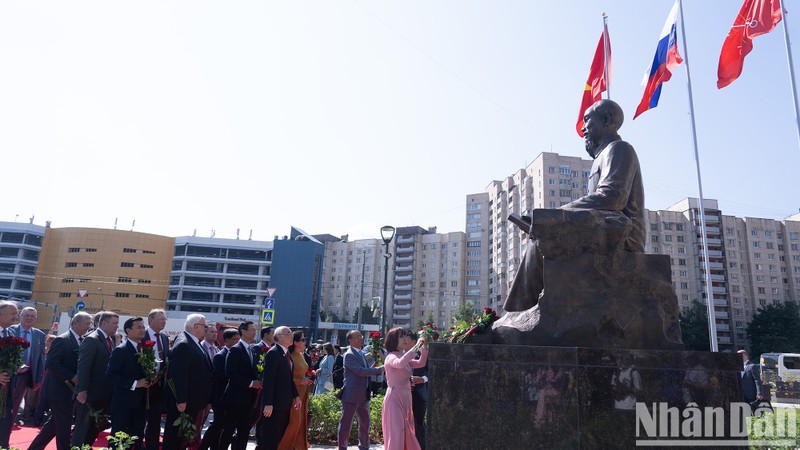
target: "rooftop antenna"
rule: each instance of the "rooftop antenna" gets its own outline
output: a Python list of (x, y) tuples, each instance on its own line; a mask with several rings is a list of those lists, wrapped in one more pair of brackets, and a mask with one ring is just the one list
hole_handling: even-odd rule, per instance
[(211, 231), (211, 236), (209, 237), (214, 238), (215, 236), (215, 231), (213, 228)]
[(193, 231), (192, 237), (196, 237), (197, 230), (196, 227)]
[(118, 229), (117, 228), (118, 222), (118, 218), (115, 218), (114, 225), (114, 230)]
[(33, 224), (35, 216), (36, 215), (32, 215), (29, 220), (29, 223), (32, 224)]
[(251, 229), (249, 233), (249, 235), (248, 240), (252, 240), (252, 236), (253, 230)]
[(240, 229), (238, 228), (237, 227), (236, 234), (236, 239), (239, 240), (240, 233)]
[(135, 226), (135, 218), (132, 222), (131, 230), (132, 232)]
[(19, 215), (20, 214), (16, 214), (15, 217), (14, 223), (15, 222), (17, 222)]

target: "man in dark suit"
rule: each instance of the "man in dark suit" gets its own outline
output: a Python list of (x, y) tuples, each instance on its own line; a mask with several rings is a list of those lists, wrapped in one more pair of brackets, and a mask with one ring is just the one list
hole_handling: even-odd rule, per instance
[[(262, 384), (258, 377), (254, 356), (250, 344), (256, 335), (256, 325), (250, 321), (241, 323), (238, 329), (241, 339), (238, 344), (230, 348), (225, 360), (225, 371), (228, 381), (223, 398), (226, 415), (223, 432), (220, 441), (220, 447), (226, 450), (232, 442), (232, 450), (245, 450), (251, 426), (252, 409), (254, 408), (257, 394)], [(236, 438), (232, 440), (235, 432)]]
[[(151, 385), (138, 361), (139, 346), (146, 334), (143, 317), (134, 317), (126, 320), (122, 328), (127, 336), (126, 340), (114, 349), (109, 359), (106, 373), (113, 384), (111, 407), (112, 434), (121, 431), (131, 436), (141, 437), (144, 433), (145, 419), (143, 412), (145, 408), (147, 388)], [(134, 448), (140, 449), (144, 446), (139, 438), (134, 444)]]
[[(44, 348), (45, 344), (45, 335), (43, 331), (33, 327), (38, 315), (37, 310), (32, 307), (24, 307), (20, 313), (20, 324), (10, 327), (10, 333), (25, 339), (32, 345), (25, 352), (23, 356), (24, 366), (17, 372), (16, 385), (13, 392), (12, 416), (15, 423), (18, 419), (27, 420), (32, 420), (39, 397), (39, 390), (43, 381), (45, 366)], [(25, 409), (18, 418), (19, 407), (24, 397), (25, 401)]]
[[(427, 408), (428, 394), (428, 380), (427, 376), (428, 370), (427, 362), (422, 368), (413, 368), (412, 385), (412, 409), (414, 417), (415, 429), (415, 435), (420, 446), (421, 450), (425, 450), (425, 436), (426, 432), (425, 419), (424, 421)], [(412, 339), (416, 339), (415, 335)]]
[(263, 414), (261, 431), (262, 435), (260, 444), (261, 449), (276, 450), (287, 427), (291, 408), (300, 408), (300, 401), (298, 392), (293, 380), (291, 357), (287, 349), (293, 343), (292, 330), (288, 327), (282, 326), (275, 329), (274, 338), (276, 344), (265, 354), (264, 369), (262, 381), (261, 409)]
[(85, 444), (92, 446), (101, 430), (93, 418), (88, 417), (91, 410), (102, 414), (109, 414), (109, 409), (113, 387), (112, 381), (106, 374), (109, 359), (114, 348), (113, 337), (119, 326), (119, 314), (109, 311), (102, 311), (96, 314), (98, 321), (98, 329), (86, 336), (80, 346), (77, 370), (76, 398), (77, 402), (74, 427), (70, 446), (80, 447)]
[[(0, 385), (7, 388), (6, 404), (3, 418), (0, 418), (0, 447), (9, 448), (9, 441), (14, 418), (13, 419), (12, 408), (13, 401), (12, 396), (14, 384), (16, 380), (16, 374), (5, 372), (0, 372)], [(13, 335), (9, 327), (16, 322), (18, 314), (18, 309), (15, 303), (5, 301), (0, 301), (0, 337), (8, 337)]]
[(240, 335), (238, 330), (234, 328), (227, 328), (223, 332), (224, 347), (214, 356), (213, 363), (213, 383), (211, 404), (214, 413), (213, 420), (203, 436), (199, 448), (201, 450), (216, 450), (223, 447), (220, 446), (220, 436), (224, 428), (225, 416), (225, 406), (223, 401), (224, 395), (228, 382), (228, 378), (225, 372), (225, 361), (230, 348), (238, 344), (240, 340)]
[[(165, 395), (164, 378), (163, 373), (148, 391), (150, 405), (150, 409), (146, 411), (146, 425), (144, 437), (144, 441), (146, 450), (158, 450), (160, 445), (161, 425), (161, 417), (165, 409), (164, 398)], [(146, 331), (145, 340), (151, 340), (156, 342), (156, 356), (159, 361), (157, 370), (160, 372), (168, 362), (170, 349), (167, 335), (163, 331), (167, 322), (166, 312), (162, 309), (152, 309), (148, 315), (148, 326)]]
[(749, 355), (747, 351), (743, 349), (736, 352), (742, 355), (743, 363), (743, 369), (740, 374), (743, 398), (745, 402), (750, 403), (763, 400), (762, 391), (762, 382), (760, 376), (760, 371), (755, 364), (751, 363), (749, 359)]
[[(53, 340), (46, 358), (46, 373), (43, 385), (43, 394), (48, 400), (51, 410), (51, 416), (44, 424), (36, 437), (29, 446), (29, 450), (43, 450), (51, 440), (55, 437), (58, 450), (70, 450), (71, 426), (73, 422), (73, 389), (77, 382), (77, 370), (79, 347), (84, 335), (88, 330), (92, 322), (91, 315), (80, 311), (72, 317), (70, 329)], [(72, 389), (68, 386), (67, 382), (71, 383)]]
[[(197, 424), (202, 419), (211, 400), (211, 393), (213, 378), (212, 362), (201, 346), (200, 341), (206, 333), (206, 318), (201, 314), (188, 314), (184, 324), (184, 332), (178, 335), (171, 351), (167, 379), (174, 383), (175, 391), (174, 396), (171, 389), (167, 389), (166, 401), (167, 413), (167, 424), (172, 424), (182, 412), (186, 412), (190, 417), (194, 418), (199, 431), (202, 427), (202, 423)], [(180, 442), (177, 433), (177, 427), (167, 425), (164, 436), (163, 448), (171, 450), (183, 448), (192, 443)], [(196, 436), (196, 444), (200, 443), (200, 432)]]
[(366, 359), (361, 351), (363, 344), (363, 337), (358, 330), (352, 330), (347, 333), (347, 339), (350, 347), (344, 356), (344, 384), (342, 396), (343, 411), (338, 430), (338, 446), (340, 450), (346, 450), (347, 448), (354, 415), (358, 414), (359, 438), (359, 450), (368, 450), (369, 444), (369, 426), (370, 422), (369, 409), (369, 395), (370, 377), (382, 374), (383, 366), (368, 367)]
[[(274, 328), (270, 326), (265, 326), (260, 331), (260, 341), (252, 346), (254, 357), (257, 364), (260, 359), (274, 344)], [(259, 419), (263, 417), (261, 409), (258, 407), (253, 410), (251, 418), (251, 428), (256, 427), (256, 441), (257, 443), (256, 450), (261, 450), (261, 445), (260, 441), (262, 434), (261, 429), (263, 421)], [(259, 390), (257, 394), (258, 398), (257, 403), (261, 404), (261, 391)]]

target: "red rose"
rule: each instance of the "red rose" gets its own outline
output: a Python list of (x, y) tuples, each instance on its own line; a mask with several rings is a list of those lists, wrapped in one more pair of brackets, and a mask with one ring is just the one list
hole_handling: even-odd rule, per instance
[(146, 341), (141, 341), (139, 344), (140, 347), (145, 348), (153, 348), (156, 344), (156, 342), (152, 340), (144, 340)]
[(369, 333), (369, 337), (373, 339), (377, 339), (381, 338), (381, 333), (378, 331), (374, 331)]

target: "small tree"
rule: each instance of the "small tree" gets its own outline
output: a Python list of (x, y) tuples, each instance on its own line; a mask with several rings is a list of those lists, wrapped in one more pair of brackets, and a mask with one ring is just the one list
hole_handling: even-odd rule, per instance
[(705, 305), (699, 302), (695, 299), (689, 309), (680, 313), (680, 324), (683, 342), (686, 350), (693, 351), (709, 351), (710, 349), (708, 318)]
[(460, 306), (453, 311), (451, 319), (451, 324), (457, 324), (462, 322), (471, 322), (475, 314), (475, 311), (471, 304), (464, 302), (462, 302)]
[[(372, 308), (368, 305), (362, 305), (361, 310), (361, 324), (379, 324), (379, 318), (374, 317), (374, 312)], [(353, 317), (354, 321), (358, 321), (358, 308), (354, 309)]]
[(787, 301), (778, 305), (770, 305), (758, 309), (747, 328), (747, 334), (752, 346), (751, 356), (758, 357), (761, 353), (774, 352), (796, 352), (800, 347), (800, 309), (797, 304), (791, 301)]

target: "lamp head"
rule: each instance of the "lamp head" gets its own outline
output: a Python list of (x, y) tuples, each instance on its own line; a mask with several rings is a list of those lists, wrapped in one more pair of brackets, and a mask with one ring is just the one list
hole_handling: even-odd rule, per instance
[(384, 225), (380, 230), (381, 236), (383, 240), (384, 243), (387, 244), (391, 242), (394, 236), (395, 232), (395, 227), (388, 225)]

